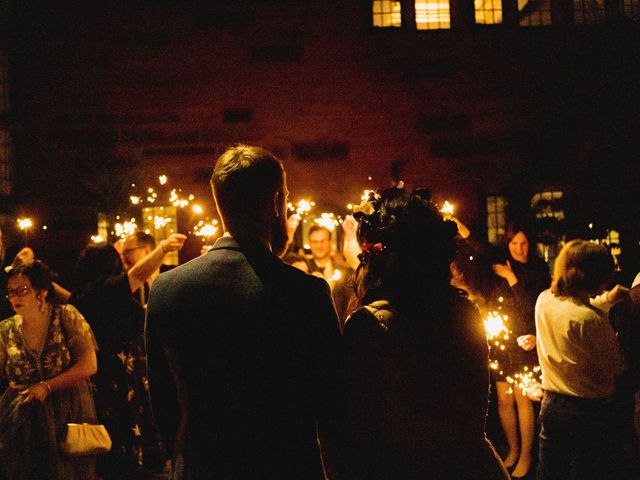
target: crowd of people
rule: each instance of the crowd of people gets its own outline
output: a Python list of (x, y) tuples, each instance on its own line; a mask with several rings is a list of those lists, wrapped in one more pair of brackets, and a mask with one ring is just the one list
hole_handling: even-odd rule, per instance
[[(457, 218), (443, 215), (432, 203), (429, 191), (394, 188), (371, 193), (342, 224), (344, 244), (338, 254), (331, 229), (317, 225), (308, 230), (310, 256), (290, 246), (300, 220), (287, 214), (288, 192), (283, 164), (266, 150), (241, 144), (226, 151), (215, 163), (210, 183), (225, 232), (207, 252), (173, 269), (162, 265), (167, 253), (181, 250), (187, 237), (176, 233), (156, 244), (152, 236), (138, 232), (115, 244), (89, 244), (79, 257), (70, 290), (55, 282), (47, 266), (27, 246), (1, 263), (5, 291), (0, 330), (0, 479), (145, 479), (162, 474), (171, 480), (202, 479), (507, 479), (511, 478), (568, 479), (639, 478), (638, 434), (634, 426), (635, 398), (640, 386), (640, 286), (611, 285), (614, 264), (604, 246), (578, 239), (567, 241), (555, 261), (553, 275), (531, 247), (534, 237), (524, 225), (514, 223), (505, 231), (502, 254), (476, 236)], [(111, 438), (112, 449), (105, 455), (67, 456), (58, 448), (68, 423), (104, 424)], [(483, 327), (483, 316), (494, 310), (510, 318), (503, 348), (491, 348)], [(504, 446), (496, 449), (485, 433), (491, 385), (494, 389)], [(521, 373), (541, 370), (540, 382), (521, 390), (514, 379)]]

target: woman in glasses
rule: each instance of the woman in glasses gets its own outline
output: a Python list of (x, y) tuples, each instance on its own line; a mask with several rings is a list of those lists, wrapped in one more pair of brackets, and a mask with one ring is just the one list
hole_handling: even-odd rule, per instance
[(97, 372), (95, 339), (89, 325), (74, 306), (53, 304), (55, 296), (48, 266), (37, 260), (28, 264), (22, 264), (11, 270), (8, 276), (6, 296), (16, 314), (0, 323), (0, 378), (6, 386), (0, 398), (0, 478), (13, 480), (37, 478), (48, 479), (94, 479), (95, 460), (93, 456), (77, 457), (61, 456), (57, 446), (66, 434), (66, 423), (96, 423), (94, 401), (87, 379)]

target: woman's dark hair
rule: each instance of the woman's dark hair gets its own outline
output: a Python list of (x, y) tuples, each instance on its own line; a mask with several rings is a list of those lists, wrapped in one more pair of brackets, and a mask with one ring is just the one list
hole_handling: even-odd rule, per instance
[(363, 247), (362, 261), (367, 262), (363, 275), (357, 275), (356, 293), (363, 304), (379, 299), (388, 299), (393, 302), (396, 308), (410, 310), (421, 309), (424, 305), (441, 299), (445, 292), (450, 290), (450, 263), (456, 252), (455, 236), (457, 229), (454, 222), (444, 220), (441, 213), (430, 201), (430, 193), (424, 190), (411, 193), (395, 188), (384, 191), (371, 202), (375, 211), (369, 215), (357, 215), (360, 225), (358, 234), (360, 243)]
[(580, 239), (574, 239), (565, 244), (556, 258), (554, 266), (554, 273), (551, 288), (552, 293), (558, 296), (578, 297), (582, 294), (598, 294), (597, 289), (605, 282), (609, 280), (614, 270), (614, 261), (605, 246)]
[(56, 302), (56, 297), (54, 288), (52, 282), (52, 275), (48, 266), (40, 260), (36, 260), (31, 263), (21, 264), (10, 270), (7, 277), (8, 280), (19, 275), (22, 275), (28, 278), (34, 290), (43, 291), (47, 291), (46, 301), (52, 304)]
[(101, 243), (97, 244), (89, 244), (81, 254), (75, 269), (74, 280), (74, 292), (82, 291), (88, 285), (93, 283), (99, 279), (105, 277), (110, 277), (118, 275), (123, 272), (123, 267), (121, 258), (113, 245), (109, 243)]
[(517, 233), (522, 232), (526, 237), (530, 244), (531, 245), (535, 243), (535, 240), (531, 231), (524, 223), (515, 221), (507, 223), (505, 227), (505, 232), (502, 238), (502, 245), (508, 252), (508, 246), (511, 241), (516, 235)]

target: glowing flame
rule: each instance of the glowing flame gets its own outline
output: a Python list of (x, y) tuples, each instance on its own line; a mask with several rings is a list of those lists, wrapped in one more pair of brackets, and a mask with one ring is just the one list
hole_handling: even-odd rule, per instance
[(531, 369), (525, 366), (522, 371), (514, 374), (512, 378), (511, 376), (506, 377), (507, 382), (511, 384), (511, 386), (517, 388), (523, 396), (531, 395), (536, 396), (537, 390), (541, 389), (541, 369), (538, 365)]
[(326, 228), (330, 231), (334, 231), (338, 223), (333, 213), (328, 213), (324, 212), (326, 213), (321, 213), (321, 217), (314, 219), (315, 223), (321, 226)]
[(504, 315), (500, 315), (497, 311), (493, 311), (488, 313), (486, 318), (484, 320), (484, 325), (486, 333), (487, 338), (491, 340), (492, 339), (499, 338), (508, 339), (510, 332), (506, 324), (508, 316)]
[(130, 198), (131, 204), (136, 205), (138, 205), (140, 202), (140, 198), (139, 196), (131, 195)]
[(172, 221), (172, 219), (168, 217), (155, 216), (154, 219), (154, 225), (155, 229), (159, 229), (163, 228)]
[(201, 214), (204, 212), (203, 208), (199, 205), (198, 204), (194, 204), (192, 207), (193, 212), (197, 214)]
[(105, 238), (102, 236), (98, 234), (99, 235), (93, 235), (91, 236), (91, 240), (92, 242), (97, 244), (105, 242)]
[(114, 225), (115, 231), (116, 236), (123, 238), (134, 233), (137, 229), (136, 218), (131, 218), (128, 222), (126, 221), (122, 223), (117, 223)]
[(16, 220), (21, 231), (22, 230), (28, 229), (33, 227), (33, 223), (31, 219), (29, 218), (20, 218)]
[(338, 281), (342, 278), (342, 274), (339, 269), (335, 269), (331, 278), (332, 281)]
[(197, 230), (195, 230), (195, 235), (205, 237), (213, 237), (217, 232), (219, 228), (214, 225), (218, 223), (215, 219), (212, 223), (206, 223), (202, 221), (199, 222), (197, 226)]
[(445, 218), (448, 217), (452, 216), (454, 212), (454, 205), (449, 202), (450, 201), (445, 201), (443, 206), (440, 211), (440, 212), (444, 214)]
[(165, 185), (167, 183), (168, 179), (166, 175), (160, 175), (158, 178), (159, 182), (161, 185)]

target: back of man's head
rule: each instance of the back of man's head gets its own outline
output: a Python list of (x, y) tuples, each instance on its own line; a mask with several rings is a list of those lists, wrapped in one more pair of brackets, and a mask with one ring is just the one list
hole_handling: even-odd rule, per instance
[(218, 159), (215, 165), (211, 179), (211, 185), (218, 209), (227, 229), (230, 225), (249, 225), (253, 222), (265, 221), (264, 214), (266, 208), (273, 208), (273, 201), (275, 193), (281, 189), (284, 183), (284, 171), (281, 161), (268, 151), (259, 147), (239, 145), (226, 150)]

